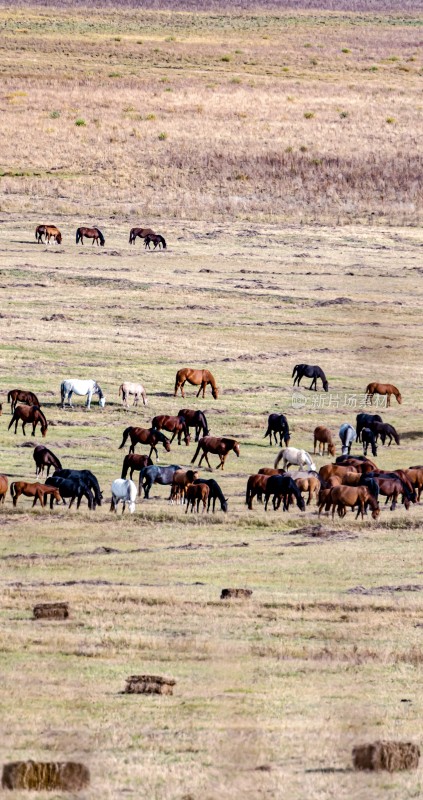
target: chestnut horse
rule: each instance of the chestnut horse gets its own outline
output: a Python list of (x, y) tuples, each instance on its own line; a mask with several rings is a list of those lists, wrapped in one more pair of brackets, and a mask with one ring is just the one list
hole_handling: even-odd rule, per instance
[(200, 388), (196, 396), (198, 397), (202, 390), (204, 399), (205, 395), (205, 391), (208, 384), (210, 384), (212, 389), (212, 395), (214, 399), (218, 399), (218, 388), (215, 380), (211, 372), (206, 369), (201, 370), (189, 368), (181, 368), (176, 375), (174, 395), (175, 397), (180, 388), (182, 397), (185, 397), (183, 387), (186, 382), (196, 386), (200, 384)]
[(400, 392), (397, 387), (391, 384), (385, 384), (374, 382), (367, 385), (365, 392), (367, 396), (366, 403), (369, 398), (372, 405), (373, 401), (373, 396), (376, 394), (383, 395), (387, 395), (387, 407), (391, 406), (390, 405), (390, 400), (392, 393), (396, 398), (398, 403), (401, 404), (402, 402), (402, 397)]
[(47, 225), (42, 227), (44, 228), (44, 234), (46, 238), (46, 242), (49, 244), (52, 237), (56, 242), (57, 244), (61, 244), (62, 240), (62, 236), (60, 230), (55, 226), (51, 226)]
[(154, 236), (156, 235), (154, 231), (151, 228), (135, 227), (130, 230), (129, 240), (129, 244), (135, 244), (135, 239), (138, 237), (145, 239), (146, 237), (151, 235)]
[(32, 392), (24, 390), (17, 389), (13, 389), (8, 392), (8, 400), (11, 404), (11, 413), (13, 414), (17, 404), (19, 402), (23, 403), (27, 405), (34, 405), (40, 407), (40, 403), (36, 395)]
[(330, 496), (332, 507), (332, 519), (337, 508), (339, 516), (345, 516), (347, 505), (353, 509), (358, 504), (358, 508), (356, 518), (361, 514), (363, 520), (365, 507), (368, 504), (372, 510), (372, 516), (375, 520), (380, 514), (380, 510), (378, 502), (365, 486), (351, 487), (353, 486), (336, 486), (331, 489)]
[(191, 512), (194, 512), (195, 502), (197, 506), (197, 513), (199, 513), (199, 506), (201, 501), (203, 505), (202, 513), (206, 512), (207, 501), (208, 501), (210, 489), (208, 485), (204, 483), (200, 483), (198, 484), (191, 484), (187, 487), (186, 496), (187, 505), (185, 513), (188, 513), (189, 507), (191, 503)]
[(22, 421), (22, 431), (25, 436), (25, 427), (28, 423), (32, 423), (32, 436), (35, 436), (35, 431), (38, 423), (40, 423), (42, 436), (45, 437), (47, 432), (48, 424), (44, 414), (38, 406), (21, 405), (16, 407), (13, 415), (8, 427), (8, 431), (15, 422), (15, 429), (14, 433), (17, 434), (18, 421)]
[(83, 238), (92, 238), (92, 246), (96, 242), (98, 247), (99, 243), (103, 247), (105, 243), (105, 238), (101, 231), (97, 228), (79, 227), (76, 232), (76, 243), (77, 245), (80, 241), (83, 246)]
[(246, 497), (245, 501), (249, 510), (253, 510), (253, 500), (256, 496), (258, 502), (262, 503), (262, 498), (265, 491), (269, 475), (257, 473), (249, 476), (247, 483), (246, 493)]
[(153, 451), (156, 453), (156, 459), (158, 459), (158, 452), (156, 446), (160, 442), (168, 453), (171, 449), (169, 440), (159, 431), (155, 429), (146, 429), (138, 427), (134, 427), (130, 426), (124, 430), (122, 442), (119, 449), (123, 448), (129, 436), (131, 438), (131, 444), (129, 453), (134, 453), (135, 447), (137, 443), (146, 444), (150, 445), (150, 451), (149, 455), (150, 459)]
[(198, 446), (191, 463), (194, 463), (201, 450), (203, 451), (198, 465), (200, 467), (204, 457), (211, 471), (212, 469), (208, 457), (208, 453), (219, 455), (220, 463), (217, 468), (224, 469), (224, 464), (227, 456), (230, 451), (234, 451), (238, 458), (240, 454), (240, 446), (238, 442), (232, 438), (207, 436), (201, 438), (199, 441)]
[(57, 488), (49, 485), (37, 483), (31, 483), (23, 481), (12, 482), (10, 489), (10, 493), (13, 499), (13, 504), (16, 508), (18, 498), (23, 494), (28, 497), (34, 497), (33, 506), (34, 507), (39, 499), (40, 506), (45, 507), (46, 501), (46, 495), (51, 495), (60, 503), (62, 498)]
[(8, 487), (8, 482), (7, 478), (4, 474), (0, 474), (0, 504), (4, 504), (7, 491)]
[(163, 429), (174, 434), (173, 435), (170, 441), (171, 444), (177, 435), (178, 438), (178, 445), (181, 445), (181, 441), (182, 433), (184, 436), (184, 441), (187, 446), (190, 444), (190, 436), (184, 416), (174, 416), (160, 415), (153, 418), (152, 423), (152, 428), (159, 430)]
[(318, 444), (318, 454), (325, 455), (325, 445), (327, 445), (327, 452), (334, 458), (336, 454), (336, 449), (333, 441), (331, 431), (327, 427), (323, 426), (317, 426), (314, 431), (314, 453), (316, 453), (316, 444)]

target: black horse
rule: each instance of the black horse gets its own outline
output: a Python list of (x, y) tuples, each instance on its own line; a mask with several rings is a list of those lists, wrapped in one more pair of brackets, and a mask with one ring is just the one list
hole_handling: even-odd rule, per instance
[(362, 412), (356, 415), (356, 426), (357, 442), (361, 442), (361, 432), (364, 427), (368, 427), (372, 429), (374, 422), (382, 422), (382, 418), (377, 414), (370, 414)]
[(312, 366), (305, 364), (298, 364), (294, 366), (292, 374), (294, 381), (293, 385), (300, 385), (300, 381), (303, 377), (312, 378), (312, 381), (309, 389), (317, 391), (317, 379), (321, 379), (324, 391), (328, 393), (329, 387), (324, 371), (318, 366)]
[[(83, 496), (87, 498), (89, 511), (93, 509), (95, 505), (95, 502), (93, 494), (90, 488), (82, 478), (64, 478), (57, 476), (51, 476), (46, 479), (46, 485), (56, 486), (62, 498), (71, 498), (69, 505), (69, 509), (71, 507), (75, 499), (77, 499), (77, 508), (79, 508)], [(50, 508), (53, 508), (54, 497), (52, 495), (50, 499)]]
[(275, 511), (279, 508), (283, 499), (283, 510), (288, 511), (291, 500), (291, 494), (295, 497), (298, 507), (301, 511), (305, 511), (305, 503), (300, 490), (294, 480), (287, 475), (271, 475), (267, 480), (265, 492), (265, 510), (267, 510), (267, 506), (271, 495), (273, 495), (273, 507)]
[(101, 506), (103, 498), (103, 495), (101, 491), (97, 477), (89, 470), (86, 469), (82, 470), (62, 469), (60, 468), (54, 472), (53, 478), (55, 476), (67, 479), (73, 479), (77, 481), (81, 479), (85, 482), (92, 492), (94, 496), (94, 509), (97, 505)]
[(180, 409), (177, 416), (183, 416), (185, 420), (189, 434), (190, 427), (195, 427), (195, 442), (199, 441), (200, 436), (208, 436), (210, 432), (205, 415), (202, 411), (189, 409)]
[(221, 510), (226, 513), (228, 509), (228, 503), (227, 498), (225, 498), (221, 489), (221, 488), (215, 479), (197, 479), (193, 481), (194, 484), (203, 483), (209, 486), (209, 493), (207, 511), (208, 513), (213, 499), (213, 513), (215, 513), (216, 500), (219, 500), (221, 505)]
[(387, 423), (379, 422), (372, 422), (371, 428), (375, 435), (376, 443), (378, 440), (379, 435), (383, 446), (387, 438), (389, 438), (388, 446), (390, 446), (393, 438), (397, 445), (401, 444), (400, 443), (400, 439), (395, 427)]
[(288, 446), (290, 439), (290, 434), (288, 421), (285, 415), (274, 413), (269, 415), (267, 430), (263, 438), (270, 437), (270, 447), (272, 444), (272, 434), (275, 440), (275, 445), (277, 445), (277, 434), (279, 434), (279, 446), (282, 446), (283, 442)]
[(145, 499), (149, 499), (150, 490), (153, 484), (156, 483), (163, 485), (168, 485), (172, 484), (174, 473), (178, 470), (182, 469), (182, 467), (178, 465), (172, 465), (168, 466), (148, 466), (141, 469), (139, 477), (139, 494), (141, 497), (141, 489), (144, 488), (144, 495)]
[(377, 448), (375, 436), (372, 430), (368, 427), (364, 427), (361, 432), (361, 440), (363, 444), (363, 453), (365, 457), (367, 454), (368, 447), (370, 444), (371, 448), (373, 457), (377, 457)]
[(55, 470), (62, 468), (61, 462), (54, 453), (43, 445), (39, 445), (34, 448), (33, 457), (36, 464), (36, 477), (44, 472), (44, 468), (47, 467), (47, 477), (49, 474), (50, 468), (53, 466)]

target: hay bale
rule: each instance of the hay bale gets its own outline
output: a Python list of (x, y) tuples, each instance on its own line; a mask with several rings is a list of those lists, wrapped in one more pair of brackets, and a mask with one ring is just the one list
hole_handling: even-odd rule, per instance
[(58, 602), (54, 603), (45, 603), (34, 605), (33, 612), (34, 619), (67, 619), (69, 616), (69, 604), (65, 602)]
[(245, 599), (251, 597), (252, 593), (252, 590), (243, 588), (226, 588), (221, 591), (220, 599), (224, 599), (241, 598)]
[(150, 675), (134, 675), (127, 678), (124, 693), (139, 693), (152, 694), (173, 695), (173, 688), (176, 683), (174, 679), (160, 676)]
[(77, 791), (87, 787), (90, 782), (90, 774), (88, 769), (84, 764), (73, 762), (37, 762), (30, 760), (7, 763), (3, 766), (2, 779), (2, 788), (16, 790), (20, 789), (42, 791), (42, 790)]
[(420, 756), (420, 750), (418, 746), (412, 742), (390, 741), (375, 741), (377, 742), (355, 746), (352, 752), (354, 768), (358, 770), (386, 770), (390, 772), (404, 770), (417, 769)]

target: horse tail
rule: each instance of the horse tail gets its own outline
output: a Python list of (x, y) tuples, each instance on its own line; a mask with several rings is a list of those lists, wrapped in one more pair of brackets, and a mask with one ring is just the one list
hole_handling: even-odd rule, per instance
[(76, 244), (78, 244), (81, 237), (80, 234), (80, 228), (78, 228), (76, 232)]
[(200, 442), (199, 442), (195, 453), (191, 461), (191, 463), (195, 463), (195, 459), (196, 460), (201, 448), (201, 439)]
[(293, 369), (292, 376), (290, 377), (294, 377), (298, 369), (299, 365), (295, 365)]
[(62, 382), (61, 385), (60, 389), (61, 393), (61, 400), (63, 404), (64, 400), (66, 392), (65, 386), (65, 382)]
[(290, 433), (288, 421), (287, 421), (285, 417), (285, 432), (284, 437), (285, 441), (290, 439)]
[(10, 494), (12, 498), (14, 498), (16, 493), (16, 482), (12, 482), (10, 486)]
[(100, 230), (101, 229), (95, 228), (99, 236), (101, 246), (104, 246), (105, 241), (105, 237), (104, 236)]
[(277, 468), (280, 461), (283, 457), (283, 450), (281, 450), (276, 458), (274, 464), (274, 466), (275, 470)]
[(267, 430), (263, 438), (265, 438), (270, 435), (271, 435), (270, 424), (268, 424)]
[(12, 402), (12, 391), (11, 389), (8, 393), (7, 398), (7, 402)]
[(132, 244), (133, 238), (133, 233), (131, 228), (129, 236), (129, 244)]
[(248, 478), (246, 490), (246, 494), (245, 503), (246, 503), (249, 508), (250, 506), (250, 502), (251, 492), (249, 483), (249, 479)]
[(118, 392), (118, 397), (122, 396), (121, 395), (121, 393), (123, 397), (123, 385), (122, 383), (119, 387)]
[(163, 246), (163, 249), (166, 249), (167, 247), (166, 242), (163, 236), (159, 236), (159, 239)]
[(129, 427), (125, 429), (123, 433), (123, 437), (122, 442), (118, 449), (122, 449), (124, 447), (131, 430), (131, 427)]
[(126, 455), (123, 462), (121, 477), (122, 479), (126, 479), (127, 474), (129, 467), (128, 460), (128, 455)]

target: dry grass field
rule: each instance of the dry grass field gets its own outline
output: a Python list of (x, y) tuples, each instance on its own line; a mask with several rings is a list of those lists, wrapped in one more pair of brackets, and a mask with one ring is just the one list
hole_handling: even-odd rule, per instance
[[(7, 390), (19, 385), (37, 392), (50, 424), (45, 442), (69, 468), (91, 468), (99, 477), (107, 502), (100, 508), (33, 510), (27, 498), (0, 507), (0, 593), (2, 698), (0, 763), (27, 758), (82, 761), (91, 769), (91, 787), (77, 795), (85, 799), (224, 800), (230, 799), (407, 800), (423, 796), (422, 773), (371, 774), (352, 771), (351, 749), (357, 743), (388, 737), (421, 743), (423, 569), (421, 559), (422, 506), (383, 508), (378, 522), (318, 518), (315, 506), (288, 514), (244, 506), (247, 475), (273, 463), (278, 449), (263, 438), (269, 412), (287, 413), (292, 429), (291, 444), (312, 451), (312, 429), (323, 422), (336, 434), (342, 421), (354, 421), (370, 379), (389, 381), (401, 387), (403, 404), (377, 410), (401, 433), (401, 445), (379, 449), (378, 464), (389, 469), (423, 463), (421, 338), (422, 320), (419, 142), (421, 63), (417, 50), (420, 17), (412, 6), (405, 15), (299, 12), (184, 13), (111, 9), (91, 17), (76, 9), (0, 8), (1, 40), (0, 146), (2, 195), (0, 216), (1, 362), (0, 470), (11, 479), (36, 479), (30, 438), (8, 432)], [(109, 513), (110, 484), (120, 473), (124, 451), (119, 449), (123, 428), (184, 407), (204, 409), (213, 435), (234, 435), (241, 443), (241, 456), (229, 455), (224, 473), (213, 472), (230, 501), (228, 514), (185, 515), (183, 507), (167, 504), (168, 487), (153, 487), (150, 500), (138, 502), (134, 516)], [(218, 399), (197, 400), (192, 386), (184, 399), (172, 397), (176, 369), (184, 365), (209, 366), (222, 389)], [(66, 377), (95, 377), (107, 395), (104, 411), (94, 399), (90, 413), (77, 398), (74, 411), (59, 408), (59, 384)], [(293, 404), (292, 366), (301, 362), (321, 364), (329, 378), (330, 394), (297, 391), (304, 405)], [(122, 695), (129, 674), (165, 675), (177, 680), (173, 697)], [(167, 252), (145, 252), (141, 242), (128, 246), (129, 227), (138, 223), (152, 225), (168, 242)], [(116, 392), (124, 379), (143, 381), (150, 405), (124, 411)], [(32, 620), (35, 603), (69, 601), (71, 617), (63, 622)], [(98, 223), (106, 237), (105, 248), (75, 246), (76, 226)], [(56, 221), (64, 236), (62, 247), (35, 244), (34, 228), (44, 221)], [(189, 465), (195, 443), (160, 453), (160, 463)], [(220, 601), (222, 587), (252, 588), (250, 601)]]

